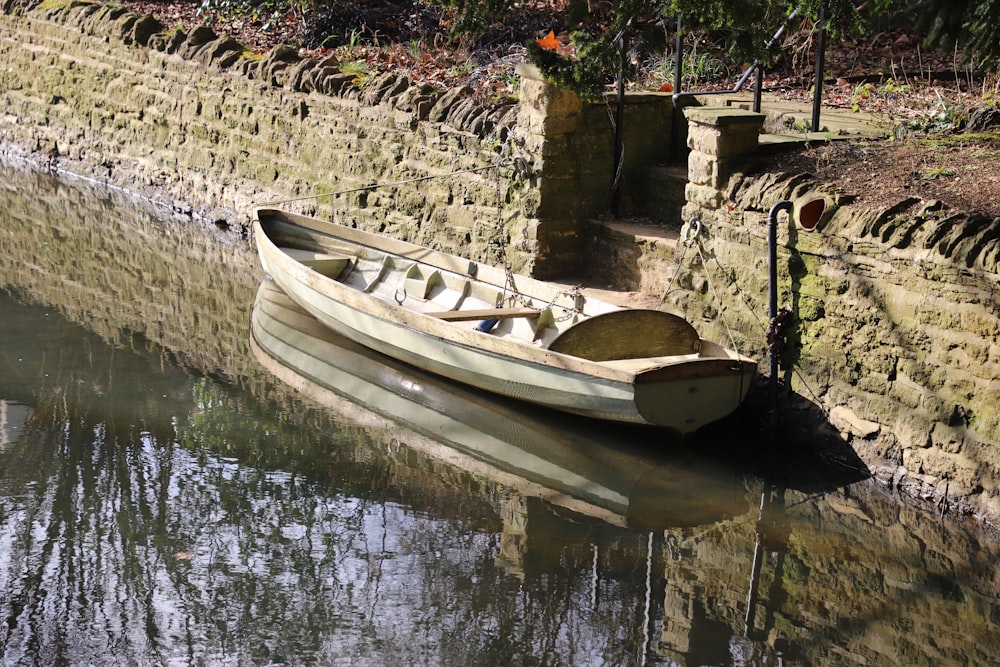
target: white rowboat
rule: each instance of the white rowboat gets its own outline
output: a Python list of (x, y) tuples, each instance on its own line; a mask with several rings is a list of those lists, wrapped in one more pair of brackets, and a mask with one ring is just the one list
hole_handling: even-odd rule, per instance
[(563, 411), (604, 420), (653, 425), (688, 434), (733, 412), (745, 398), (756, 370), (756, 362), (703, 339), (685, 319), (659, 310), (622, 308), (564, 288), (423, 247), (312, 218), (272, 209), (259, 209), (254, 224), (254, 237), (263, 268), (290, 298), (331, 330), (382, 354), (473, 387)]

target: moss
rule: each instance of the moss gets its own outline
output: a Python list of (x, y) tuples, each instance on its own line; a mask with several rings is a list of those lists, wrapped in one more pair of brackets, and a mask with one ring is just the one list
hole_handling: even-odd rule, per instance
[(918, 143), (933, 148), (951, 146), (964, 146), (996, 141), (1000, 142), (1000, 131), (995, 131), (991, 132), (981, 132), (957, 134), (946, 134), (936, 135), (932, 138), (920, 139)]
[(819, 299), (805, 297), (799, 300), (798, 304), (797, 315), (800, 320), (809, 322), (813, 321), (817, 321), (825, 317), (825, 309), (823, 301)]
[(82, 4), (79, 0), (43, 0), (37, 7), (37, 9), (48, 12), (52, 12)]

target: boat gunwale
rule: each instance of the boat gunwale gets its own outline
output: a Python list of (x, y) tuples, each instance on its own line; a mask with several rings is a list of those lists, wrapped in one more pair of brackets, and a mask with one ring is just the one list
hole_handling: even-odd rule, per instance
[[(315, 283), (336, 289), (345, 298), (336, 299), (354, 308), (377, 315), (369, 305), (375, 305), (381, 312), (377, 318), (389, 323), (399, 323), (416, 332), (424, 332), (467, 347), (482, 348), (484, 341), (494, 353), (586, 375), (633, 384), (640, 378), (649, 381), (656, 375), (682, 365), (705, 365), (709, 362), (723, 361), (756, 367), (756, 362), (724, 347), (702, 339), (700, 356), (691, 359), (689, 355), (634, 358), (638, 362), (649, 360), (649, 366), (633, 369), (624, 369), (614, 362), (596, 361), (535, 346), (523, 341), (497, 337), (460, 327), (434, 313), (396, 306), (335, 279), (312, 270), (301, 262), (283, 252), (268, 234), (263, 220), (255, 221), (287, 270), (292, 267), (298, 273), (300, 281), (323, 294)], [(403, 241), (284, 211), (263, 209), (261, 214), (272, 213), (276, 222), (301, 226), (317, 234), (369, 248), (435, 268), (455, 273), (498, 289), (504, 287), (477, 275), (483, 269), (498, 271), (495, 267), (480, 265), (474, 275), (455, 270), (458, 263), (477, 264), (468, 260)], [(554, 294), (560, 292), (550, 284), (519, 275), (517, 280), (546, 288)], [(604, 306), (619, 310), (629, 310), (588, 297)], [(416, 258), (408, 253), (415, 253), (429, 253), (429, 258)], [(540, 300), (543, 296), (525, 292), (518, 293)], [(714, 348), (719, 354), (705, 353)], [(554, 364), (552, 359), (559, 359), (561, 363)], [(416, 322), (409, 321), (416, 316)]]
[[(501, 290), (512, 291), (504, 286), (509, 275), (503, 269), (405, 241), (327, 221), (277, 209), (257, 208), (255, 222), (265, 223), (264, 218), (300, 227), (322, 235), (396, 256), (438, 269), (457, 274), (471, 280), (486, 284)], [(568, 292), (556, 285), (520, 274), (512, 274), (517, 283), (515, 293), (549, 303)], [(597, 312), (628, 309), (585, 294), (580, 294), (585, 303), (593, 303)], [(585, 304), (582, 310), (588, 310)]]

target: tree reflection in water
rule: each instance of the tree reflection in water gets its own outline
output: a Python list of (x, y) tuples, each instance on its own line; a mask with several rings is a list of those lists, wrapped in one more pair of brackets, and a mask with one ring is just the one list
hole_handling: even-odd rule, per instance
[[(115, 349), (43, 309), (17, 306), (5, 298), (3, 312), (17, 315), (18, 331), (5, 330), (3, 394), (35, 407), (19, 438), (0, 454), (0, 599), (4, 664), (102, 664), (106, 662), (241, 664), (532, 664), (588, 664), (603, 655), (613, 664), (638, 650), (645, 618), (630, 602), (642, 581), (629, 573), (646, 555), (644, 535), (558, 518), (542, 502), (527, 502), (495, 483), (445, 467), (375, 430), (332, 424), (322, 411), (302, 403), (273, 414), (244, 394), (162, 363), (162, 353), (151, 345), (143, 355)], [(504, 520), (499, 508), (514, 506), (512, 517), (546, 533), (520, 572), (497, 566)], [(594, 582), (593, 543), (605, 545)]]

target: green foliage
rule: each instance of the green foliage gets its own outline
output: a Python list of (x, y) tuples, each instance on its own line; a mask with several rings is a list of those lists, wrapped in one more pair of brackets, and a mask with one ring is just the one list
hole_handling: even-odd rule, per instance
[[(730, 56), (736, 62), (748, 62), (759, 61), (768, 65), (776, 54), (775, 44), (769, 52), (766, 46), (778, 29), (785, 24), (794, 10), (798, 9), (797, 17), (817, 20), (822, 6), (825, 10), (825, 27), (832, 36), (850, 33), (858, 34), (865, 30), (865, 24), (853, 0), (803, 0), (799, 2), (792, 0), (671, 0), (667, 10), (673, 15), (682, 17), (682, 27), (686, 30), (697, 28), (723, 33), (730, 46)], [(893, 0), (882, 0), (873, 4), (881, 5)]]
[(340, 69), (342, 73), (354, 75), (353, 84), (359, 88), (363, 88), (372, 80), (372, 72), (367, 62), (363, 60), (351, 60), (341, 64)]
[[(712, 53), (699, 51), (692, 49), (686, 49), (681, 58), (681, 69), (682, 85), (685, 90), (698, 87), (702, 81), (715, 81), (726, 80), (732, 74), (725, 60)], [(670, 56), (651, 68), (650, 76), (655, 80), (672, 83), (675, 73), (675, 56)]]
[(263, 29), (268, 30), (270, 22), (275, 20), (288, 11), (295, 0), (202, 0), (199, 9), (199, 14), (204, 14), (208, 12), (214, 12), (229, 17), (242, 17), (256, 21), (261, 21), (265, 23)]
[(934, 134), (954, 132), (961, 130), (965, 126), (967, 119), (967, 110), (962, 104), (950, 104), (943, 101), (930, 112), (912, 119), (905, 120), (898, 125), (894, 133), (896, 138), (922, 134)]
[[(729, 49), (727, 55), (732, 62), (771, 62), (776, 52), (774, 48), (769, 52), (767, 46), (775, 32), (786, 23), (794, 8), (798, 8), (800, 17), (814, 19), (818, 17), (821, 5), (825, 8), (826, 26), (831, 35), (861, 31), (863, 22), (853, 0), (698, 0), (672, 0), (666, 3), (653, 0), (619, 0), (612, 3), (611, 20), (608, 25), (595, 25), (591, 13), (579, 13), (579, 23), (570, 36), (573, 48), (572, 55), (549, 50), (530, 42), (528, 46), (529, 56), (548, 78), (572, 88), (587, 97), (594, 97), (622, 71), (627, 80), (634, 72), (634, 63), (664, 46), (665, 26), (674, 23), (679, 16), (682, 31), (707, 30), (719, 36)], [(875, 5), (888, 6), (894, 0), (882, 0)], [(622, 49), (627, 49), (627, 58), (622, 58)]]
[(585, 98), (594, 99), (621, 74), (628, 80), (634, 76), (637, 63), (648, 53), (662, 51), (664, 44), (663, 22), (670, 19), (663, 15), (663, 4), (648, 0), (619, 0), (613, 4), (610, 19), (606, 23), (598, 24), (591, 13), (580, 9), (575, 12), (579, 22), (570, 34), (572, 53), (562, 53), (544, 48), (536, 42), (528, 42), (528, 57), (539, 66), (545, 76), (580, 93)]
[(869, 82), (863, 83), (854, 88), (850, 101), (851, 101), (852, 111), (859, 112), (876, 98), (888, 100), (906, 93), (911, 88), (907, 85), (898, 83), (895, 79), (890, 79), (879, 85)]
[(609, 80), (608, 72), (614, 69), (607, 55), (608, 51), (601, 44), (581, 33), (574, 33), (572, 37), (577, 46), (577, 59), (567, 58), (553, 51), (544, 49), (536, 43), (528, 42), (528, 56), (541, 70), (548, 79), (560, 85), (576, 91), (586, 99), (594, 99), (598, 97)]
[(514, 5), (514, 0), (429, 0), (430, 4), (435, 4), (452, 9), (456, 12), (456, 21), (454, 25), (454, 30), (459, 33), (476, 34), (482, 32), (490, 25), (497, 21), (499, 17), (506, 15)]
[(940, 166), (932, 169), (920, 175), (923, 180), (934, 180), (954, 176), (955, 171), (947, 167)]
[(916, 5), (913, 11), (918, 26), (928, 31), (927, 44), (936, 48), (961, 51), (965, 60), (995, 69), (1000, 63), (1000, 0), (927, 0)]

